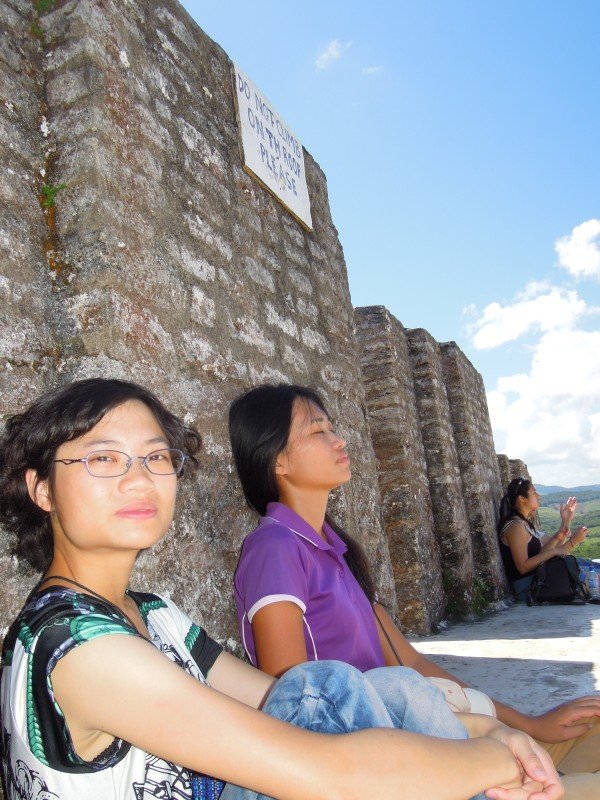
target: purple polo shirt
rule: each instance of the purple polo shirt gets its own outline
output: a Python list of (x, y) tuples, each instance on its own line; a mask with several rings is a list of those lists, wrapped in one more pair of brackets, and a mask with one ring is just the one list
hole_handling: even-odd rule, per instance
[(324, 524), (327, 543), (301, 517), (281, 503), (269, 503), (266, 516), (261, 518), (259, 525), (244, 541), (240, 560), (234, 576), (235, 595), (240, 636), (251, 662), (256, 665), (257, 661), (251, 625), (254, 614), (268, 604), (283, 601), (293, 602), (301, 608), (304, 616), (304, 635), (309, 660), (333, 659), (350, 663), (362, 671), (385, 665), (372, 608), (366, 596), (349, 569), (344, 558), (346, 546), (328, 524)]

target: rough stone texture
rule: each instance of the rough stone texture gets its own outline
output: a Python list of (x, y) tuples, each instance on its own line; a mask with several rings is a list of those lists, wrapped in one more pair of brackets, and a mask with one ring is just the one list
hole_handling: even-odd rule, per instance
[(508, 593), (503, 566), (498, 546), (496, 529), (501, 493), (500, 475), (495, 450), (484, 384), (481, 377), (454, 341), (441, 345), (444, 378), (459, 465), (462, 478), (464, 500), (470, 527), (475, 575), (478, 580), (477, 591), (482, 600), (492, 601), (504, 598)]
[(507, 456), (503, 454), (497, 454), (497, 461), (499, 470), (501, 489), (503, 494), (506, 489), (507, 485), (509, 484), (511, 479), (510, 474), (510, 465), (509, 460)]
[[(39, 40), (32, 35), (33, 3), (3, 1), (0, 5), (0, 160), (2, 164), (0, 176), (0, 302), (2, 309), (2, 325), (0, 329), (0, 393), (3, 411), (15, 410), (37, 395), (53, 381), (57, 360), (57, 347), (52, 335), (50, 321), (54, 315), (54, 300), (45, 251), (48, 247), (49, 227), (39, 201), (46, 158), (47, 143), (42, 133), (44, 84), (41, 66), (43, 55)], [(24, 580), (18, 574), (3, 537), (0, 546), (0, 596), (3, 626), (13, 616), (24, 593), (32, 583), (32, 575)]]
[(434, 533), (427, 469), (413, 384), (405, 328), (382, 306), (355, 309), (355, 331), (361, 354), (361, 366), (373, 445), (377, 457), (379, 482), (382, 500), (382, 514), (393, 566), (399, 617), (403, 630), (422, 634), (430, 631), (443, 616), (446, 600), (442, 586), (439, 546)]
[(510, 475), (509, 481), (515, 478), (521, 477), (531, 481), (532, 479), (527, 466), (522, 460), (518, 459), (509, 459)]
[(473, 597), (473, 556), (468, 517), (464, 502), (462, 481), (445, 383), (441, 350), (439, 345), (428, 332), (422, 329), (407, 330), (410, 363), (412, 369), (417, 407), (429, 481), (435, 533), (439, 544), (443, 584), (447, 599), (446, 611), (451, 617), (469, 613)]
[[(294, 380), (321, 389), (348, 442), (355, 478), (338, 496), (334, 511), (342, 524), (366, 546), (382, 596), (395, 609), (395, 597), (388, 547), (381, 527), (379, 491), (352, 328), (352, 313), (343, 253), (330, 215), (325, 177), (310, 155), (304, 153), (315, 228), (308, 234), (264, 189), (244, 173), (240, 161), (229, 58), (173, 0), (73, 0), (57, 3), (36, 22), (45, 30), (42, 43), (31, 34), (30, 4), (0, 0), (3, 28), (0, 64), (2, 87), (0, 146), (13, 174), (1, 175), (3, 272), (0, 287), (6, 298), (2, 353), (5, 360), (0, 387), (4, 414), (14, 413), (45, 386), (94, 375), (113, 375), (145, 383), (203, 433), (205, 444), (199, 476), (182, 489), (177, 525), (155, 550), (138, 561), (134, 584), (168, 593), (221, 640), (237, 638), (230, 583), (242, 538), (255, 522), (246, 511), (230, 464), (226, 430), (226, 404), (243, 389), (259, 381)], [(2, 627), (13, 615), (33, 574), (18, 564), (20, 586), (6, 580), (18, 567), (4, 557)], [(43, 215), (36, 197), (42, 167), (49, 185), (67, 184), (50, 214)], [(48, 137), (39, 129), (46, 118)]]
[(383, 518), (393, 563), (400, 617), (406, 630), (421, 631), (435, 626), (443, 616), (459, 616), (506, 597), (508, 590), (497, 543), (496, 525), (500, 493), (500, 464), (496, 457), (484, 386), (481, 377), (454, 342), (438, 345), (425, 330), (408, 331), (382, 306), (355, 309), (355, 334), (361, 350), (361, 365), (372, 438), (377, 459)]
[(503, 494), (511, 480), (518, 477), (522, 477), (528, 480), (532, 480), (526, 464), (522, 460), (516, 459), (509, 459), (505, 454), (497, 454), (497, 461), (499, 469), (501, 489)]

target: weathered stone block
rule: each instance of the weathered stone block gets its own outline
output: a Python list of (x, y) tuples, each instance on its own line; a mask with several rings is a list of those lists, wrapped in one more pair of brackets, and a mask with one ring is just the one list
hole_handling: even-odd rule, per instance
[(412, 369), (416, 400), (427, 467), (434, 521), (434, 528), (440, 551), (443, 584), (447, 599), (446, 611), (450, 616), (467, 614), (471, 607), (473, 587), (473, 557), (468, 518), (464, 502), (462, 482), (445, 385), (441, 350), (436, 341), (422, 328), (407, 331), (409, 357)]
[(532, 480), (532, 479), (526, 464), (522, 460), (518, 459), (509, 459), (510, 473), (510, 480), (515, 478), (522, 477), (528, 480)]
[(441, 344), (443, 370), (463, 488), (463, 495), (470, 526), (475, 578), (478, 582), (476, 589), (479, 603), (501, 599), (507, 596), (508, 592), (498, 545), (496, 529), (501, 492), (500, 477), (495, 451), (484, 385), (481, 377), (455, 343)]
[(403, 629), (414, 633), (427, 634), (442, 617), (446, 603), (442, 582), (439, 545), (435, 538), (426, 463), (412, 378), (406, 333), (401, 324), (382, 306), (355, 309), (355, 330), (360, 352), (361, 364), (371, 434), (378, 465), (379, 484), (382, 497), (382, 514), (389, 547), (398, 602), (398, 613)]

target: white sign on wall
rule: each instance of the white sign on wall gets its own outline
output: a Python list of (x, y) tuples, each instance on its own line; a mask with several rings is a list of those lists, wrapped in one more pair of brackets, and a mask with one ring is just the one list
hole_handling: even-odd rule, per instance
[(305, 227), (312, 231), (312, 220), (304, 164), (302, 145), (266, 98), (234, 63), (233, 74), (240, 139), (244, 169), (264, 184)]

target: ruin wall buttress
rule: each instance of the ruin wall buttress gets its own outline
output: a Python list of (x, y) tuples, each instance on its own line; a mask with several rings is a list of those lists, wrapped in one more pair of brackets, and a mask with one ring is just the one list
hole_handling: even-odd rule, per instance
[(522, 477), (531, 481), (531, 476), (525, 463), (519, 459), (509, 459), (505, 454), (498, 454), (497, 459), (502, 490), (504, 492), (510, 481), (515, 478)]
[(441, 344), (444, 377), (463, 488), (463, 495), (469, 523), (473, 553), (474, 575), (479, 582), (478, 591), (486, 601), (499, 600), (506, 596), (508, 588), (498, 546), (496, 530), (501, 492), (500, 474), (494, 444), (484, 384), (481, 376), (454, 342)]
[(383, 518), (392, 556), (400, 616), (406, 628), (419, 633), (428, 625), (433, 628), (443, 618), (460, 616), (506, 598), (508, 590), (499, 552), (496, 527), (501, 488), (502, 457), (496, 457), (483, 380), (454, 342), (439, 345), (424, 329), (408, 330), (382, 305), (355, 309), (355, 330), (361, 353), (361, 364), (372, 438), (378, 462)]
[(434, 528), (441, 555), (443, 584), (447, 600), (447, 610), (453, 615), (462, 615), (470, 611), (473, 588), (473, 553), (458, 457), (445, 385), (441, 350), (439, 345), (428, 332), (422, 329), (408, 330), (409, 356), (426, 459), (433, 514)]
[(443, 590), (439, 543), (435, 536), (426, 458), (421, 433), (421, 425), (412, 377), (406, 330), (383, 306), (355, 309), (355, 328), (361, 354), (361, 365), (373, 444), (378, 462), (379, 483), (382, 500), (382, 514), (393, 567), (399, 618), (405, 631), (427, 634), (444, 616), (446, 600)]

